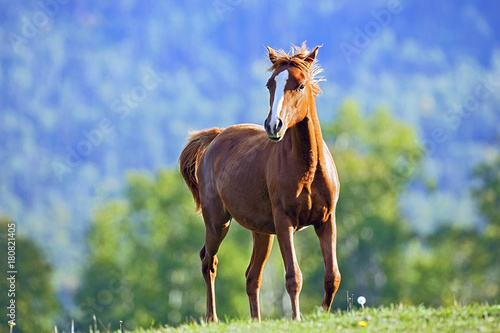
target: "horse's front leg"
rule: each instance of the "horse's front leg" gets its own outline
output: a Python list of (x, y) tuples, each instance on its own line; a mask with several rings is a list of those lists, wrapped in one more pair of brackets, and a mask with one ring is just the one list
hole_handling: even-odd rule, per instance
[(341, 279), (340, 270), (339, 272), (336, 254), (336, 227), (334, 214), (332, 214), (331, 218), (325, 222), (315, 226), (315, 230), (319, 239), (321, 249), (324, 261), (325, 268), (324, 283), (325, 294), (322, 307), (325, 311), (329, 312), (332, 304), (333, 299), (339, 287)]
[(249, 298), (251, 317), (260, 322), (259, 292), (262, 284), (262, 276), (264, 265), (268, 258), (271, 251), (274, 237), (273, 235), (262, 234), (253, 232), (253, 251), (250, 263), (246, 271), (246, 290)]
[(275, 214), (275, 223), (277, 236), (285, 267), (286, 289), (291, 299), (292, 311), (292, 319), (299, 321), (301, 318), (299, 302), (299, 296), (302, 286), (302, 274), (298, 265), (293, 240), (294, 228), (288, 216), (284, 214)]

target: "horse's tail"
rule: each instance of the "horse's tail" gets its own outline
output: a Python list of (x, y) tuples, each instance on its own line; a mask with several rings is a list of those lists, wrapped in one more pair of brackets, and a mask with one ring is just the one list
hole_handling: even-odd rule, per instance
[(181, 174), (184, 179), (194, 198), (196, 205), (196, 210), (200, 210), (200, 201), (199, 188), (197, 174), (198, 165), (201, 157), (211, 142), (215, 139), (217, 135), (221, 133), (222, 129), (218, 128), (213, 128), (207, 130), (199, 131), (190, 133), (187, 144), (181, 153), (179, 160)]

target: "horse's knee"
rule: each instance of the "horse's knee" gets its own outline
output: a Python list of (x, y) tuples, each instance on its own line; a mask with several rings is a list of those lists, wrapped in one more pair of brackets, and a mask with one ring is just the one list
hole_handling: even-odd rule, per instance
[(250, 274), (246, 274), (246, 291), (248, 296), (251, 296), (256, 294), (260, 290), (262, 282), (261, 279), (253, 274), (249, 273)]
[(338, 290), (341, 280), (341, 276), (340, 272), (337, 267), (334, 271), (333, 283), (334, 289), (334, 293)]
[(341, 281), (341, 275), (337, 268), (337, 270), (336, 270), (330, 274), (325, 274), (324, 285), (325, 291), (327, 294), (334, 295), (338, 289)]
[(287, 273), (285, 277), (286, 281), (286, 288), (288, 293), (291, 294), (295, 294), (300, 292), (302, 288), (302, 275), (300, 270), (296, 268), (293, 272)]
[(337, 270), (335, 276), (334, 283), (335, 287), (335, 291), (337, 291), (341, 282), (341, 276), (340, 271)]
[(251, 296), (256, 294), (258, 289), (259, 289), (257, 284), (255, 280), (253, 279), (248, 279), (247, 277), (246, 288), (246, 292), (248, 296)]

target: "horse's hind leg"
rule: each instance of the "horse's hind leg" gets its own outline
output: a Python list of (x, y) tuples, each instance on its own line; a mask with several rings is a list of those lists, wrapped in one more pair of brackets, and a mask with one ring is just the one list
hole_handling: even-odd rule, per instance
[(330, 311), (331, 305), (334, 297), (340, 285), (341, 277), (338, 267), (336, 255), (336, 232), (335, 217), (333, 216), (326, 222), (319, 225), (315, 226), (315, 230), (319, 239), (321, 249), (324, 261), (325, 267), (324, 284), (325, 294), (322, 307), (326, 312)]
[(219, 201), (220, 200), (215, 200), (209, 205), (202, 205), (202, 212), (206, 227), (205, 243), (200, 252), (200, 256), (202, 263), (202, 272), (206, 285), (206, 295), (207, 299), (206, 314), (206, 322), (218, 322), (216, 311), (215, 292), (215, 282), (218, 260), (216, 255), (220, 245), (228, 231), (230, 223), (230, 216)]
[(253, 251), (250, 263), (246, 271), (246, 290), (249, 297), (251, 317), (259, 321), (260, 323), (259, 293), (262, 282), (262, 276), (264, 265), (268, 258), (271, 251), (274, 237), (273, 235), (262, 234), (253, 232)]

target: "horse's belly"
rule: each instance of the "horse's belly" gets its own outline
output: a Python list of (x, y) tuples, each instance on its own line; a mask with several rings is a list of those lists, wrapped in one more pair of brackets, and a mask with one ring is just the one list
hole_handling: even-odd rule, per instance
[(275, 230), (271, 206), (266, 190), (257, 185), (255, 180), (253, 184), (240, 178), (236, 178), (231, 182), (234, 184), (229, 184), (221, 191), (220, 195), (224, 204), (225, 209), (227, 210), (234, 220), (244, 227), (250, 230), (270, 234), (274, 234)]
[(276, 232), (273, 221), (271, 219), (270, 223), (266, 220), (258, 220), (254, 218), (250, 219), (247, 219), (243, 217), (234, 217), (234, 218), (240, 225), (249, 230), (261, 233), (268, 234), (276, 234)]

